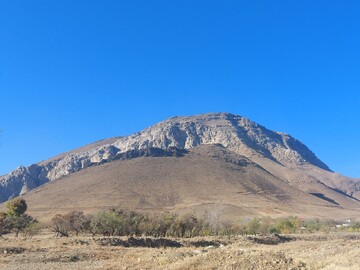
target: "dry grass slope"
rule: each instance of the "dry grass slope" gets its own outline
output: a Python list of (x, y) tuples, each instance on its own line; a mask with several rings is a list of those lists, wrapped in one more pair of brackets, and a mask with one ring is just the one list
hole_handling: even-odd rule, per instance
[[(356, 209), (360, 206), (358, 202), (336, 192), (329, 193), (327, 187), (323, 185), (316, 190), (320, 193), (326, 193), (330, 200), (315, 196), (303, 191), (299, 187), (277, 177), (248, 159), (217, 145), (203, 145), (190, 150), (184, 157), (144, 157), (128, 160), (116, 161), (85, 169), (32, 190), (24, 195), (29, 207), (29, 213), (43, 220), (48, 220), (57, 213), (64, 213), (76, 209), (91, 213), (104, 209), (113, 208), (120, 208), (141, 211), (175, 211), (181, 213), (193, 212), (201, 214), (205, 211), (218, 211), (226, 219), (237, 220), (245, 216), (253, 216), (258, 215), (275, 217), (293, 215), (308, 217), (323, 217), (330, 218), (355, 217), (359, 214)], [(348, 203), (349, 207), (343, 207), (343, 203)]]

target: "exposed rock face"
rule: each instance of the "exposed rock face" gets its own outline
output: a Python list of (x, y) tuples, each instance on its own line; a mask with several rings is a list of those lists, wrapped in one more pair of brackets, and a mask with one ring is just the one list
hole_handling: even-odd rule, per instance
[[(232, 151), (250, 158), (255, 155), (270, 159), (285, 166), (300, 166), (308, 164), (313, 165), (325, 170), (331, 170), (321, 161), (302, 143), (288, 135), (270, 130), (243, 117), (226, 113), (214, 113), (189, 117), (174, 117), (146, 129), (138, 133), (125, 137), (121, 137), (111, 143), (101, 144), (85, 151), (74, 151), (70, 154), (47, 162), (33, 165), (27, 168), (21, 167), (0, 179), (0, 202), (5, 201), (12, 197), (16, 196), (45, 183), (62, 177), (87, 167), (118, 159), (124, 159), (133, 157), (150, 155), (156, 151), (162, 155), (179, 154), (179, 151), (174, 149), (189, 149), (202, 144), (220, 144)], [(145, 150), (153, 147), (159, 150)], [(172, 146), (174, 150), (168, 150)], [(158, 149), (167, 150), (162, 152)]]
[(41, 173), (43, 168), (35, 164), (26, 168), (22, 166), (18, 167), (16, 170), (5, 176), (1, 179), (0, 186), (0, 201), (2, 202), (24, 193), (25, 192), (45, 183), (49, 181), (48, 178)]
[(123, 137), (112, 144), (122, 151), (135, 150), (150, 147), (155, 147), (165, 149), (169, 147), (174, 147), (187, 149), (195, 147), (201, 144), (220, 144), (232, 151), (247, 156), (260, 155), (278, 162), (285, 166), (311, 164), (326, 170), (331, 170), (322, 162), (303, 144), (297, 140), (286, 134), (271, 131), (243, 117), (225, 113), (215, 113), (190, 117), (174, 117), (146, 129), (139, 133), (127, 137)]

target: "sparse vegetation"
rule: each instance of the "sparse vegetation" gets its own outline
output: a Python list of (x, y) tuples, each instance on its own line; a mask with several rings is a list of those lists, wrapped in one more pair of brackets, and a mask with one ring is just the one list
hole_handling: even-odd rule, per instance
[(97, 234), (105, 236), (140, 236), (144, 235), (158, 237), (189, 237), (212, 234), (212, 230), (208, 223), (192, 215), (180, 216), (174, 214), (166, 213), (162, 215), (153, 215), (151, 216), (139, 213), (121, 211), (110, 210), (100, 212), (91, 217), (84, 216), (82, 212), (74, 211), (64, 215), (57, 214), (52, 219), (52, 230), (59, 236), (69, 236), (70, 232), (76, 235), (81, 232), (88, 232), (95, 236)]
[(58, 214), (53, 217), (51, 228), (58, 236), (64, 236), (77, 235), (80, 233), (90, 233), (94, 236), (96, 235), (109, 236), (131, 236), (138, 237), (142, 236), (187, 238), (199, 236), (261, 235), (272, 234), (280, 234), (311, 233), (321, 231), (339, 230), (355, 232), (360, 230), (360, 223), (354, 223), (346, 227), (339, 225), (333, 221), (314, 219), (303, 220), (297, 217), (293, 216), (275, 219), (254, 217), (246, 219), (242, 223), (221, 222), (217, 220), (214, 223), (209, 221), (207, 212), (203, 218), (189, 214), (183, 216), (171, 213), (152, 215), (113, 209), (99, 212), (92, 216), (85, 216), (83, 212), (77, 211), (73, 211), (63, 215)]
[[(129, 269), (141, 267), (146, 263), (146, 269), (158, 269), (175, 266), (171, 269), (192, 269), (194, 265), (206, 265), (202, 269), (215, 265), (220, 269), (227, 265), (235, 269), (267, 269), (270, 265), (275, 269), (316, 269), (321, 268), (317, 260), (310, 259), (307, 253), (301, 253), (295, 248), (301, 245), (313, 248), (312, 244), (322, 240), (322, 246), (333, 237), (340, 237), (336, 243), (343, 243), (344, 239), (358, 243), (359, 239), (360, 223), (347, 220), (340, 222), (316, 219), (305, 220), (294, 216), (275, 219), (254, 217), (245, 219), (241, 222), (235, 223), (221, 221), (218, 214), (209, 216), (208, 211), (202, 218), (193, 214), (181, 215), (172, 213), (154, 214), (147, 214), (113, 209), (99, 212), (92, 216), (85, 215), (82, 211), (71, 211), (65, 214), (58, 214), (53, 217), (50, 229), (59, 236), (79, 236), (75, 239), (69, 238), (61, 239), (54, 237), (45, 232), (37, 236), (42, 225), (25, 213), (27, 208), (25, 201), (16, 200), (8, 204), (6, 212), (0, 213), (0, 223), (2, 231), (15, 233), (2, 238), (2, 244), (6, 244), (0, 252), (6, 254), (6, 259), (13, 258), (20, 253), (40, 269), (46, 269), (49, 263), (61, 270), (60, 265), (69, 269), (93, 269), (94, 261), (100, 267), (114, 263), (114, 268), (108, 268), (116, 270), (119, 262), (118, 253), (114, 258), (114, 248), (119, 247), (126, 248), (120, 263), (128, 265)], [(42, 246), (34, 249), (33, 244), (23, 247), (26, 242), (15, 237), (20, 233), (26, 237), (35, 237), (36, 241), (30, 241)], [(351, 252), (352, 247), (348, 245), (347, 250), (342, 251), (352, 256), (354, 261), (344, 265), (355, 265), (357, 257), (353, 256)], [(294, 252), (298, 252), (306, 262), (299, 261), (292, 258)], [(327, 232), (331, 230), (342, 234), (302, 234), (305, 233)], [(46, 248), (42, 247), (43, 241), (53, 241), (51, 245), (47, 244)], [(284, 256), (291, 245), (293, 251)], [(79, 249), (79, 245), (86, 245), (86, 249)], [(17, 265), (18, 261), (13, 259), (12, 265)], [(280, 234), (298, 234), (294, 236)], [(307, 239), (297, 243), (298, 239)], [(244, 268), (243, 265), (249, 265), (249, 268)], [(326, 248), (334, 248), (331, 244)], [(40, 254), (46, 252), (46, 257)], [(203, 252), (207, 256), (200, 256)], [(288, 243), (286, 247), (282, 243)], [(152, 254), (149, 258), (146, 254)], [(307, 264), (312, 267), (306, 268)]]
[(40, 233), (42, 229), (42, 225), (41, 224), (37, 222), (34, 222), (30, 224), (30, 225), (23, 229), (22, 233), (24, 237), (28, 237), (31, 238), (35, 235), (36, 235)]
[[(64, 215), (58, 214), (53, 217), (51, 221), (51, 229), (58, 236), (64, 236), (68, 237), (72, 235), (78, 236), (81, 233), (91, 233), (94, 237), (95, 235), (110, 236), (130, 236), (139, 237), (143, 236), (189, 238), (199, 236), (263, 235), (268, 234), (285, 234), (322, 232), (335, 231), (356, 232), (360, 231), (360, 222), (352, 222), (348, 220), (343, 223), (329, 220), (311, 219), (303, 220), (297, 217), (293, 216), (275, 219), (257, 217), (245, 219), (240, 223), (235, 223), (220, 221), (219, 214), (214, 216), (206, 212), (203, 218), (190, 214), (181, 216), (173, 213), (168, 213), (153, 215), (113, 209), (99, 212), (92, 216), (85, 215), (83, 212), (75, 210)], [(42, 227), (34, 218), (26, 214), (27, 206), (26, 201), (20, 198), (16, 198), (6, 204), (6, 212), (0, 212), (0, 235), (5, 233), (14, 232), (17, 237), (21, 232), (24, 237), (31, 237), (39, 233)]]

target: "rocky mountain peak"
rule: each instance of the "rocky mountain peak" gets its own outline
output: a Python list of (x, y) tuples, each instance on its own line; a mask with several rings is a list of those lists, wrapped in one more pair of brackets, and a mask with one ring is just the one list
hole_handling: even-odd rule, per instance
[(269, 130), (262, 126), (244, 117), (227, 113), (212, 113), (186, 117), (173, 117), (148, 128), (131, 136), (121, 138), (112, 144), (122, 151), (125, 151), (150, 147), (156, 147), (161, 148), (174, 147), (187, 149), (195, 147), (202, 144), (220, 144), (229, 149), (239, 154), (247, 156), (259, 155), (273, 160), (287, 166), (292, 166), (310, 164), (329, 171), (329, 168), (322, 162), (303, 144), (289, 135)]
[[(60, 178), (88, 167), (100, 164), (128, 156), (123, 154), (131, 151), (142, 151), (150, 148), (163, 149), (175, 148), (180, 149), (190, 149), (202, 145), (218, 144), (236, 153), (249, 158), (256, 156), (272, 160), (285, 166), (300, 166), (308, 164), (330, 171), (328, 167), (322, 162), (303, 144), (289, 135), (270, 130), (244, 117), (228, 113), (211, 113), (199, 115), (182, 117), (173, 117), (147, 128), (140, 132), (128, 136), (109, 139), (81, 148), (26, 168), (22, 167), (7, 175), (0, 178), (0, 202), (23, 193), (44, 183)], [(131, 156), (143, 156), (132, 152)]]

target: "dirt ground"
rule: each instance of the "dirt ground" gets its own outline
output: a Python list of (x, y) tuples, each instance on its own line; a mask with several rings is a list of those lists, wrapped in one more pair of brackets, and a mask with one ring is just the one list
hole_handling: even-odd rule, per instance
[(309, 234), (285, 236), (248, 236), (183, 239), (177, 239), (111, 238), (84, 236), (64, 238), (56, 237), (51, 233), (43, 233), (30, 239), (8, 235), (0, 237), (0, 269), (4, 270), (17, 269), (40, 269), (64, 269), (68, 270), (75, 269), (164, 269), (245, 269), (337, 269), (360, 269), (360, 234), (331, 233), (327, 234)]

